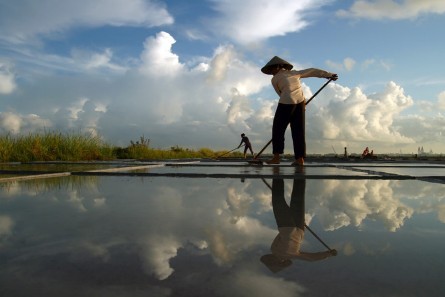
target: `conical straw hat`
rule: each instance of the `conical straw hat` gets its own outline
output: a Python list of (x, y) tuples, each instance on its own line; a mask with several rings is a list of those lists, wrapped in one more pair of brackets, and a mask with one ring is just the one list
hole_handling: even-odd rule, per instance
[(293, 67), (293, 65), (286, 61), (282, 59), (277, 56), (274, 56), (262, 69), (261, 67), (261, 71), (266, 74), (272, 74), (271, 71), (275, 66), (280, 65), (282, 65), (284, 69), (291, 70)]

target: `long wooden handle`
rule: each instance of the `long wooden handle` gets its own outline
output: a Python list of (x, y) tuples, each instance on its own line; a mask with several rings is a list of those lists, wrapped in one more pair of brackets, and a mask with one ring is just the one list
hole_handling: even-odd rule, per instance
[(306, 105), (320, 93), (333, 79), (334, 78), (330, 78), (318, 91), (314, 94), (313, 95), (308, 101), (307, 99)]
[(333, 251), (332, 250), (316, 233), (315, 235), (315, 232), (311, 230), (311, 228), (305, 224), (305, 228), (307, 228), (313, 236), (319, 240), (321, 244), (322, 243), (329, 251)]
[(272, 138), (260, 151), (254, 158), (255, 159), (257, 159), (263, 152), (272, 142)]

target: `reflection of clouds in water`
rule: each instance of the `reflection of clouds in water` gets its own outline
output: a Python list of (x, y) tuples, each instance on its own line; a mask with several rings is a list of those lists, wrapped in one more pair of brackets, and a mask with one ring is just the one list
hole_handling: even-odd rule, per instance
[(270, 193), (262, 192), (255, 197), (255, 198), (259, 203), (261, 207), (257, 210), (257, 213), (261, 213), (268, 212), (272, 211), (272, 209)]
[(79, 191), (74, 190), (67, 192), (68, 198), (67, 202), (68, 201), (74, 208), (78, 209), (78, 211), (83, 212), (87, 211), (87, 210), (83, 204), (83, 197), (81, 197), (78, 192)]
[(0, 199), (5, 199), (9, 197), (13, 197), (19, 193), (21, 189), (21, 188), (18, 182), (7, 182), (9, 183), (4, 183), (0, 184), (0, 190), (1, 196), (0, 194)]
[[(269, 243), (276, 231), (262, 225), (261, 221), (251, 216), (253, 199), (244, 205), (247, 211), (241, 216), (238, 208), (230, 209), (227, 205), (227, 188), (238, 188), (229, 181), (204, 184), (200, 181), (188, 180), (183, 184), (176, 183), (174, 188), (170, 187), (171, 180), (135, 180), (117, 183), (115, 178), (103, 178), (95, 188), (70, 187), (29, 193), (24, 191), (8, 200), (3, 200), (19, 219), (20, 231), (10, 243), (27, 242), (26, 250), (11, 251), (15, 263), (9, 263), (1, 275), (6, 276), (8, 269), (15, 271), (15, 280), (28, 285), (30, 275), (38, 274), (32, 280), (44, 284), (52, 284), (57, 278), (57, 286), (47, 286), (48, 290), (61, 293), (73, 290), (81, 295), (126, 296), (168, 296), (174, 294), (172, 290), (151, 284), (157, 279), (167, 281), (176, 270), (175, 261), (179, 260), (181, 251), (198, 248), (198, 253), (193, 257), (206, 258), (213, 272), (199, 270), (199, 280), (196, 284), (202, 285), (201, 279), (209, 280), (206, 289), (224, 291), (233, 296), (244, 296), (246, 291), (255, 296), (268, 296), (271, 291), (277, 296), (293, 296), (300, 290), (294, 283), (270, 277), (263, 276), (264, 272), (238, 272), (244, 259), (242, 254), (265, 242)], [(3, 234), (10, 234), (11, 227), (3, 227)], [(230, 270), (230, 273), (219, 274), (219, 270)], [(236, 215), (240, 217), (235, 224), (232, 219)], [(94, 207), (100, 200), (103, 207)], [(3, 216), (1, 222), (11, 222)], [(114, 283), (118, 276), (119, 284)], [(36, 210), (28, 214), (29, 209)], [(142, 288), (135, 291), (135, 286)]]
[(271, 196), (270, 189), (257, 179), (253, 180), (251, 179), (249, 180), (245, 180), (244, 184), (245, 186), (241, 189), (246, 192), (247, 192), (249, 196), (254, 199), (250, 202), (255, 205), (255, 209), (256, 214), (260, 214), (265, 213), (272, 211)]
[[(170, 231), (175, 230), (180, 230), (181, 227), (175, 228), (174, 225), (183, 226), (182, 217), (186, 213), (185, 206), (182, 199), (183, 194), (178, 189), (169, 187), (165, 185), (160, 186), (152, 189), (153, 195), (144, 194), (142, 197), (148, 196), (150, 200), (146, 201), (138, 199), (137, 207), (146, 211), (147, 219), (147, 229), (143, 228), (137, 231), (138, 233), (134, 234), (138, 243), (142, 248), (142, 255), (140, 255), (144, 263), (144, 269), (149, 275), (153, 275), (160, 280), (168, 278), (174, 271), (170, 265), (170, 260), (177, 255), (178, 249), (182, 247), (180, 234), (175, 234)], [(125, 206), (130, 208), (130, 214), (133, 209), (131, 205)], [(138, 214), (143, 216), (143, 213)]]
[(350, 256), (356, 253), (356, 249), (351, 242), (348, 242), (344, 244), (343, 247), (342, 251), (345, 256)]
[(259, 297), (266, 296), (282, 297), (289, 296), (303, 296), (306, 290), (295, 282), (286, 280), (282, 278), (270, 277), (255, 271), (249, 270), (240, 270), (231, 275), (227, 275), (225, 279), (218, 285), (219, 296), (231, 296), (235, 297), (242, 296), (255, 296)]
[[(257, 219), (250, 216), (255, 200), (252, 195), (245, 192), (252, 186), (248, 183), (229, 182), (228, 187), (226, 184), (210, 183), (206, 185), (193, 186), (193, 182), (187, 185), (186, 189), (178, 190), (166, 187), (162, 187), (151, 189), (150, 201), (149, 205), (151, 218), (161, 216), (158, 221), (163, 223), (147, 233), (148, 237), (164, 237), (176, 239), (176, 245), (167, 241), (163, 246), (168, 250), (172, 246), (179, 248), (185, 246), (189, 243), (198, 243), (202, 252), (211, 256), (214, 262), (219, 266), (229, 266), (238, 260), (239, 252), (256, 245), (260, 242), (268, 242), (274, 235), (276, 231), (265, 226)], [(161, 276), (163, 271), (163, 277), (172, 270), (165, 269), (169, 264), (169, 258), (163, 257), (163, 264), (153, 258), (154, 254), (145, 253), (146, 266), (151, 266), (151, 271), (158, 271), (154, 274)], [(174, 252), (170, 252), (169, 256), (174, 256)], [(152, 265), (157, 262), (157, 266)]]
[(227, 203), (231, 212), (233, 216), (233, 222), (235, 223), (242, 217), (247, 215), (254, 199), (249, 194), (244, 191), (240, 191), (233, 187), (227, 188)]
[(13, 181), (9, 182), (0, 184), (0, 199), (3, 198), (7, 198), (14, 197), (21, 194), (25, 194), (29, 196), (33, 196), (39, 193), (39, 190), (32, 187), (23, 187), (22, 183), (18, 181)]
[(0, 215), (0, 247), (2, 247), (3, 238), (4, 239), (5, 239), (11, 234), (13, 227), (14, 223), (12, 219), (8, 216), (4, 215)]
[[(437, 212), (437, 217), (439, 221), (445, 223), (445, 191), (443, 190), (443, 185), (439, 185), (431, 183), (425, 183), (420, 181), (418, 182), (413, 182), (402, 184), (399, 181), (397, 194), (400, 199), (406, 198), (410, 200), (410, 203), (414, 204), (416, 213), (432, 213)], [(393, 183), (397, 185), (397, 181)], [(438, 189), (440, 186), (442, 189)]]
[(174, 237), (151, 236), (142, 243), (143, 245), (144, 252), (141, 256), (143, 257), (144, 263), (144, 267), (149, 275), (154, 274), (159, 280), (163, 280), (167, 278), (172, 274), (174, 270), (170, 267), (169, 261), (177, 255), (177, 252), (181, 245)]
[[(119, 224), (120, 220), (113, 220), (111, 228), (115, 228), (126, 235), (129, 240), (137, 243), (141, 248), (145, 271), (159, 279), (166, 279), (174, 272), (170, 262), (178, 253), (180, 248), (185, 248), (190, 244), (200, 249), (200, 253), (210, 255), (215, 263), (219, 266), (229, 266), (237, 259), (239, 252), (261, 242), (267, 242), (276, 231), (262, 225), (258, 219), (249, 216), (254, 200), (249, 194), (243, 194), (243, 185), (235, 182), (229, 186), (225, 183), (208, 183), (203, 185), (200, 181), (192, 181), (182, 185), (178, 185), (173, 188), (167, 183), (150, 184), (148, 189), (140, 186), (134, 187), (129, 195), (128, 185), (114, 189), (112, 195), (103, 194), (107, 200), (107, 207), (116, 215), (131, 214), (130, 225)], [(137, 226), (131, 225), (131, 221), (138, 222)]]
[[(269, 246), (277, 231), (275, 226), (265, 224), (267, 216), (273, 221), (270, 189), (260, 180), (247, 180), (244, 184), (234, 180), (212, 180), (204, 183), (200, 180), (186, 179), (175, 179), (172, 187), (172, 180), (160, 178), (134, 179), (110, 178), (100, 178), (94, 187), (79, 187), (32, 191), (25, 187), (8, 193), (8, 199), (0, 199), (2, 203), (12, 204), (19, 222), (27, 222), (21, 226), (16, 242), (26, 241), (32, 244), (41, 245), (40, 252), (52, 257), (63, 254), (71, 255), (72, 259), (90, 259), (105, 263), (114, 262), (119, 255), (115, 249), (131, 250), (141, 261), (141, 274), (148, 279), (152, 276), (159, 280), (167, 280), (177, 269), (172, 263), (179, 258), (181, 251), (193, 248), (200, 250), (193, 255), (206, 256), (219, 269), (232, 269), (231, 275), (225, 275), (225, 279), (212, 279), (214, 285), (232, 296), (238, 296), (245, 290), (256, 296), (262, 296), (274, 292), (273, 296), (295, 296), (303, 291), (296, 283), (263, 276), (260, 272), (239, 270), (239, 262), (245, 261), (242, 255), (257, 249), (259, 245)], [(430, 185), (420, 182), (410, 192), (400, 185), (411, 184), (392, 181), (362, 181), (308, 180), (306, 203), (307, 218), (317, 218), (327, 228), (331, 230), (352, 224), (359, 227), (365, 219), (381, 220), (390, 230), (400, 228), (418, 207), (404, 205), (406, 198), (424, 199), (423, 189)], [(0, 215), (0, 238), (3, 242), (11, 237), (12, 221)], [(428, 189), (433, 197), (419, 203), (424, 211), (440, 202), (438, 191)], [(52, 249), (42, 243), (47, 239), (63, 242), (69, 234), (69, 244), (61, 244)], [(342, 249), (345, 255), (353, 255), (358, 248), (346, 243)], [(285, 182), (285, 196), (290, 197), (292, 180), (288, 178)], [(37, 210), (29, 215), (25, 210), (31, 208)], [(245, 288), (249, 282), (255, 284), (255, 288)], [(443, 215), (445, 211), (443, 207), (436, 211)], [(227, 286), (227, 282), (233, 283), (236, 287)]]
[(394, 231), (401, 227), (406, 219), (411, 217), (415, 210), (401, 202), (399, 198), (394, 195), (391, 181), (350, 181), (328, 180), (326, 181), (320, 181), (323, 185), (314, 187), (308, 196), (313, 197), (318, 201), (319, 205), (314, 206), (310, 204), (307, 211), (315, 213), (327, 230), (334, 230), (349, 225), (360, 226), (366, 218), (368, 219), (381, 221), (390, 231)]
[(101, 261), (107, 262), (110, 256), (108, 249), (110, 247), (104, 246), (98, 243), (90, 242), (84, 241), (86, 242), (81, 242), (79, 245), (79, 251), (83, 251), (81, 250), (83, 249), (85, 253), (81, 253), (84, 258), (86, 254), (93, 258), (99, 258), (103, 260)]
[(437, 206), (438, 210), (438, 219), (443, 223), (445, 223), (445, 204), (444, 204)]
[(209, 247), (212, 252), (212, 255), (215, 261), (219, 265), (223, 265), (221, 264), (232, 262), (234, 255), (232, 251), (230, 251), (228, 241), (224, 236), (223, 233), (218, 230), (208, 230), (208, 236), (207, 236), (209, 243)]
[(206, 227), (206, 240), (209, 240), (209, 247), (214, 261), (219, 265), (229, 265), (236, 261), (240, 252), (256, 245), (261, 242), (266, 242), (275, 235), (276, 231), (265, 226), (257, 219), (246, 216), (240, 217), (235, 223), (233, 220), (233, 215), (229, 209), (222, 213), (221, 213), (216, 222), (217, 226), (213, 225), (213, 228)]
[(384, 244), (386, 245), (377, 246), (361, 245), (361, 248), (365, 254), (374, 256), (387, 254), (387, 253), (393, 249), (392, 245), (389, 243)]

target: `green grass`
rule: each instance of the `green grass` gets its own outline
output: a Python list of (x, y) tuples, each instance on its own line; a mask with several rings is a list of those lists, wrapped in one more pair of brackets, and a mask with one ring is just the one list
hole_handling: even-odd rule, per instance
[(20, 162), (43, 161), (67, 161), (90, 160), (106, 160), (114, 158), (112, 147), (104, 143), (99, 137), (88, 134), (67, 134), (47, 132), (24, 135), (14, 135), (8, 134), (0, 136), (0, 162)]
[(27, 135), (12, 135), (10, 134), (0, 135), (0, 162), (21, 162), (44, 161), (82, 161), (103, 160), (126, 159), (151, 160), (168, 159), (207, 158), (215, 158), (224, 154), (224, 157), (241, 157), (242, 153), (237, 151), (225, 155), (228, 151), (216, 151), (206, 148), (195, 150), (174, 146), (169, 149), (154, 149), (149, 146), (150, 140), (143, 136), (136, 142), (130, 140), (130, 145), (124, 148), (110, 145), (102, 141), (100, 137), (89, 134), (73, 133), (64, 134), (53, 132), (45, 132), (43, 133), (31, 133)]
[[(228, 151), (214, 151), (210, 149), (206, 148), (201, 148), (197, 150), (193, 150), (176, 146), (172, 147), (168, 150), (158, 149), (151, 148), (145, 145), (133, 144), (128, 147), (123, 149), (121, 148), (116, 148), (116, 157), (120, 159), (127, 159), (150, 160), (173, 159), (181, 159), (204, 158), (215, 158), (227, 152)], [(241, 157), (242, 153), (238, 152), (234, 152), (223, 156), (228, 157)]]

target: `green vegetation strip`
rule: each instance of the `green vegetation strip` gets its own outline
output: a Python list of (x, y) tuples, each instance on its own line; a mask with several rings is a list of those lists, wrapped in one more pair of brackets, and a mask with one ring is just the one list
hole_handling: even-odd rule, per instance
[[(178, 145), (170, 147), (170, 149), (154, 149), (149, 146), (150, 140), (143, 136), (137, 141), (130, 141), (129, 145), (125, 147), (121, 147), (108, 144), (99, 136), (87, 133), (68, 133), (64, 134), (56, 132), (46, 131), (43, 133), (32, 133), (25, 135), (17, 135), (9, 133), (5, 134), (0, 134), (0, 162), (43, 162), (50, 161), (54, 162), (61, 161), (92, 161), (105, 160), (107, 161), (119, 159), (150, 160), (182, 159), (201, 158), (214, 158), (219, 155), (227, 153), (227, 151), (216, 151), (206, 148), (202, 148), (195, 150), (179, 147)], [(244, 156), (240, 151), (231, 152), (226, 156), (239, 157)]]

